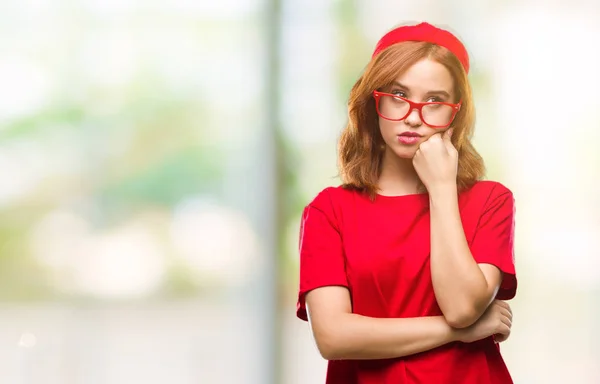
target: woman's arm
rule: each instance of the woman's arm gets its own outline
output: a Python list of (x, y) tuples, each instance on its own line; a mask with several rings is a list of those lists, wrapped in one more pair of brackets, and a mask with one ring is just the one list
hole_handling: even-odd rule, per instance
[(309, 322), (318, 348), (322, 356), (328, 360), (362, 360), (396, 358), (427, 351), (454, 341), (469, 343), (495, 335), (502, 341), (506, 340), (510, 335), (512, 323), (512, 310), (506, 302), (495, 300), (486, 310), (476, 323), (464, 329), (457, 329), (449, 326), (443, 316), (410, 318), (372, 318), (351, 313), (351, 300), (348, 288), (337, 286), (326, 286), (312, 290), (306, 296)]
[(448, 325), (443, 316), (412, 318), (377, 318), (367, 317), (351, 313), (351, 301), (348, 289), (344, 287), (334, 286), (327, 286), (310, 291), (306, 296), (306, 300), (309, 320), (317, 346), (322, 356), (327, 360), (348, 359), (377, 359), (396, 358), (430, 350), (461, 338), (461, 330), (454, 329)]
[[(431, 252), (430, 258), (433, 287), (438, 304), (450, 326), (461, 328), (470, 326), (482, 315), (494, 297), (499, 293), (504, 298), (512, 298), (516, 290), (516, 280), (514, 274), (513, 236), (514, 232), (514, 207), (511, 191), (498, 185), (491, 190), (479, 222), (473, 242), (469, 245), (466, 239), (459, 211), (457, 185), (458, 153), (451, 140), (452, 128), (443, 133), (435, 134), (420, 145), (413, 158), (413, 164), (420, 179), (428, 190), (430, 200)], [(502, 271), (513, 274), (506, 282), (504, 292), (499, 292), (504, 277)]]
[(447, 321), (452, 327), (461, 328), (467, 327), (476, 322), (495, 297), (502, 281), (502, 273), (496, 266), (488, 264), (477, 264), (469, 249), (462, 224), (458, 204), (458, 196), (455, 184), (447, 187), (430, 190), (431, 239), (431, 269), (433, 286), (437, 301)]

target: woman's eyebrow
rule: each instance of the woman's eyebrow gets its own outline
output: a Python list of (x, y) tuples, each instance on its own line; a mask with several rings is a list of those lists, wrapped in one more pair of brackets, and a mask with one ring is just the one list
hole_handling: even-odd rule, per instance
[(435, 91), (431, 91), (427, 92), (427, 95), (433, 95), (442, 96), (446, 98), (450, 98), (450, 94), (447, 92), (443, 90), (433, 90)]
[[(450, 93), (444, 90), (433, 90), (427, 92), (426, 95), (433, 95), (442, 96), (447, 98), (451, 98), (451, 97)], [(404, 90), (409, 91), (411, 91), (409, 87), (397, 81), (394, 81), (393, 85), (394, 85)]]

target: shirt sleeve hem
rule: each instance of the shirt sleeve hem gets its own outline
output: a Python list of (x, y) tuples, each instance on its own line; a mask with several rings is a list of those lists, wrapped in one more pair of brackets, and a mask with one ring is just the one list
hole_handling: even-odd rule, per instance
[(503, 278), (498, 292), (495, 299), (502, 300), (510, 300), (516, 296), (517, 286), (517, 281), (516, 274), (513, 268), (509, 268), (503, 267), (496, 262), (488, 261), (477, 260), (477, 264), (488, 264), (493, 265), (503, 272)]
[(305, 297), (307, 293), (315, 289), (328, 286), (339, 286), (344, 287), (349, 289), (347, 282), (341, 281), (333, 282), (317, 284), (312, 285), (308, 288), (301, 289), (298, 295), (296, 316), (301, 320), (308, 321), (308, 319), (305, 302)]

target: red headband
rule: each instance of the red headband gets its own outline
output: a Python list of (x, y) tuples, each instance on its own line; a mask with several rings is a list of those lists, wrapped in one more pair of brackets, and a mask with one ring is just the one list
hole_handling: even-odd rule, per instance
[(403, 26), (394, 29), (383, 36), (377, 44), (372, 57), (374, 57), (385, 49), (394, 44), (405, 41), (420, 41), (432, 43), (446, 48), (455, 55), (462, 64), (466, 72), (469, 73), (469, 58), (466, 49), (459, 39), (451, 33), (445, 30), (436, 27), (426, 22), (423, 22), (417, 25)]

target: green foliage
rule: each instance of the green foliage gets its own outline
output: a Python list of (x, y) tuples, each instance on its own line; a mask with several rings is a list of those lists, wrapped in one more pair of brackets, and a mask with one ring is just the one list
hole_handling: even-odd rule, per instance
[(358, 16), (357, 11), (359, 8), (356, 0), (341, 0), (337, 2), (337, 6), (334, 13), (339, 34), (343, 38), (339, 41), (340, 47), (340, 51), (337, 68), (339, 89), (338, 87), (338, 95), (339, 99), (344, 101), (348, 99), (349, 92), (360, 76), (370, 58), (370, 48), (358, 24)]
[(13, 208), (4, 214), (0, 216), (0, 301), (24, 301), (46, 299), (51, 298), (55, 295), (52, 291), (47, 272), (33, 259), (29, 248), (28, 225), (32, 217), (36, 216), (35, 208), (24, 208), (17, 210)]
[(163, 157), (136, 169), (132, 173), (113, 181), (97, 192), (107, 204), (122, 208), (127, 205), (158, 205), (171, 206), (187, 196), (204, 193), (214, 195), (218, 194), (220, 187), (220, 176), (223, 172), (219, 158), (219, 153), (215, 149), (193, 146), (183, 150), (176, 151)]
[[(154, 207), (167, 211), (186, 196), (201, 194), (219, 196), (221, 187), (222, 163), (222, 149), (206, 138), (207, 130), (201, 123), (207, 120), (208, 113), (200, 97), (177, 93), (158, 77), (143, 73), (123, 91), (116, 102), (110, 102), (115, 92), (106, 94), (97, 89), (92, 89), (86, 99), (72, 101), (57, 96), (54, 104), (41, 111), (5, 123), (0, 132), (0, 148), (13, 142), (31, 142), (43, 149), (36, 161), (56, 155), (49, 144), (57, 137), (66, 142), (66, 150), (71, 152), (70, 157), (81, 163), (73, 175), (56, 175), (52, 173), (35, 187), (0, 209), (0, 300), (36, 300), (52, 298), (60, 294), (52, 283), (53, 271), (45, 270), (33, 256), (31, 249), (30, 229), (49, 212), (58, 209), (74, 209), (97, 230), (126, 222), (135, 214)], [(165, 289), (170, 294), (187, 296), (196, 290), (192, 277), (180, 266), (170, 270)]]

